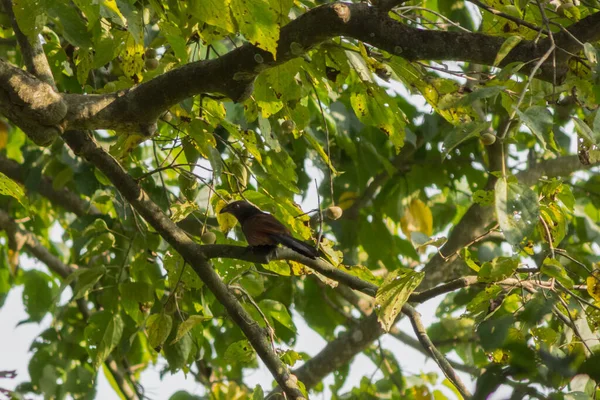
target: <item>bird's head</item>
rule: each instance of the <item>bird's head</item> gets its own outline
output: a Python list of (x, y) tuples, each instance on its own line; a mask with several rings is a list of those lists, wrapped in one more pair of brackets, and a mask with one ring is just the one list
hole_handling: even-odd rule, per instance
[(229, 213), (233, 215), (241, 222), (246, 218), (256, 214), (262, 213), (258, 208), (251, 204), (243, 200), (239, 200), (228, 204), (220, 210), (220, 214)]

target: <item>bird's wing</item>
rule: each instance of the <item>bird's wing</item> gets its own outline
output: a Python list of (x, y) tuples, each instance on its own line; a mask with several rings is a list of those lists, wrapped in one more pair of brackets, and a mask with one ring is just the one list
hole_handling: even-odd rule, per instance
[(260, 214), (257, 214), (247, 218), (242, 225), (243, 232), (249, 245), (253, 246), (268, 245), (276, 245), (278, 242), (272, 237), (275, 235), (289, 235), (290, 233), (288, 229), (272, 215), (264, 213)]

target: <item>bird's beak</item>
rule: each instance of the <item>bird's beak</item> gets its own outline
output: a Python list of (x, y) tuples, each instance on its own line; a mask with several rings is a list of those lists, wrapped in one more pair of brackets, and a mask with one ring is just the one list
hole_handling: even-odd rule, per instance
[(231, 211), (231, 207), (230, 207), (231, 205), (229, 204), (227, 205), (220, 210), (219, 214), (228, 213), (232, 212)]

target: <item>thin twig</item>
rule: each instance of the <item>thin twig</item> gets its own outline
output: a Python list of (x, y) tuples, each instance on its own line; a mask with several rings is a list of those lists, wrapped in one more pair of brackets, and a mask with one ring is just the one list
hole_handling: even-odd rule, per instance
[(316, 246), (317, 251), (319, 249), (322, 237), (323, 231), (322, 227), (323, 221), (323, 214), (322, 210), (320, 197), (318, 183), (317, 185), (317, 181), (315, 178), (315, 183), (317, 196), (318, 204), (319, 228)]
[(309, 72), (304, 70), (306, 77), (312, 85), (313, 89), (320, 111), (322, 119), (323, 125), (326, 135), (326, 148), (328, 160), (327, 159), (327, 164), (329, 175), (330, 194), (331, 198), (331, 204), (334, 205), (335, 203), (333, 183), (332, 164), (330, 153), (330, 149), (329, 132), (328, 125), (324, 113), (323, 107), (318, 94), (316, 86), (313, 81), (313, 79)]
[(402, 310), (404, 314), (408, 317), (415, 333), (419, 341), (422, 345), (429, 353), (436, 362), (450, 382), (452, 382), (464, 399), (471, 399), (471, 394), (462, 381), (452, 366), (445, 357), (434, 345), (429, 337), (423, 324), (420, 315), (412, 306), (405, 304)]

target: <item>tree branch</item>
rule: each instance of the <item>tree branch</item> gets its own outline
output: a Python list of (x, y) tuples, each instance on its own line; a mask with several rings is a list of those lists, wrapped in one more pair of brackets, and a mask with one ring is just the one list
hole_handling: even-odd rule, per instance
[[(348, 362), (357, 354), (362, 351), (370, 342), (365, 343), (363, 340), (353, 341), (352, 337), (374, 340), (384, 333), (375, 317), (371, 316), (360, 321), (359, 325), (327, 345), (314, 357), (294, 372), (309, 387), (319, 382), (329, 374)], [(420, 287), (423, 292), (414, 292), (409, 301), (424, 301), (430, 298), (439, 295), (441, 291), (450, 291), (473, 281), (473, 277), (461, 278), (455, 282), (451, 282), (444, 288), (436, 288), (426, 291), (426, 289), (434, 287), (440, 283), (460, 277), (466, 266), (455, 256), (452, 261), (446, 262), (437, 254), (427, 264), (424, 269), (426, 276)], [(444, 253), (452, 254), (484, 232), (484, 228), (493, 222), (493, 211), (492, 207), (483, 208), (474, 203), (460, 221), (451, 232), (448, 243), (444, 247)], [(562, 176), (568, 176), (575, 171), (590, 168), (579, 163), (577, 156), (567, 156), (537, 164), (529, 170), (517, 174), (517, 179), (526, 184), (532, 184), (543, 176), (551, 177)], [(499, 160), (495, 160), (490, 170), (497, 170), (495, 165)], [(349, 352), (343, 352), (344, 346), (348, 346)], [(452, 242), (452, 246), (447, 245)]]
[(39, 80), (29, 73), (9, 64), (5, 60), (0, 60), (0, 112), (17, 125), (38, 145), (43, 146), (50, 145), (60, 133), (59, 123), (67, 116), (67, 104), (59, 94), (55, 92), (52, 86)]
[(117, 161), (99, 146), (88, 132), (76, 131), (68, 131), (62, 136), (74, 152), (96, 166), (115, 186), (134, 208), (190, 265), (207, 287), (224, 307), (232, 319), (241, 329), (285, 393), (292, 399), (305, 399), (298, 386), (296, 379), (290, 374), (288, 369), (271, 348), (267, 335), (259, 325), (240, 304), (211, 266), (202, 246), (195, 243), (174, 223), (167, 216), (149, 197), (131, 176), (126, 173)]
[(427, 334), (426, 330), (421, 320), (421, 316), (413, 307), (408, 304), (404, 304), (402, 312), (408, 317), (420, 343), (425, 348), (442, 370), (444, 374), (454, 385), (463, 397), (465, 399), (469, 399), (472, 397), (470, 392), (456, 373), (451, 365), (442, 353), (436, 348)]
[[(77, 194), (65, 188), (57, 190), (54, 188), (52, 179), (44, 175), (37, 186), (34, 190), (51, 201), (53, 205), (61, 207), (67, 211), (71, 212), (80, 217), (86, 215), (99, 215), (100, 211), (91, 203), (83, 199)], [(11, 179), (24, 185), (27, 177), (27, 172), (25, 168), (15, 161), (0, 155), (0, 171)], [(193, 236), (200, 236), (203, 231), (203, 222), (193, 215), (190, 215), (177, 223), (178, 226)], [(208, 221), (213, 221), (215, 218), (209, 218)]]
[[(77, 129), (113, 129), (119, 131), (138, 131), (149, 135), (154, 132), (157, 118), (167, 108), (187, 98), (202, 93), (219, 93), (240, 102), (251, 95), (253, 79), (263, 71), (288, 61), (329, 39), (340, 36), (356, 39), (409, 60), (439, 60), (469, 62), (492, 66), (505, 38), (465, 32), (428, 31), (407, 26), (381, 13), (380, 9), (365, 4), (332, 3), (317, 7), (305, 13), (281, 29), (276, 59), (269, 53), (250, 44), (246, 44), (216, 59), (195, 62), (181, 66), (133, 88), (109, 94), (95, 95), (63, 94), (62, 99), (46, 84), (47, 88), (17, 68), (0, 60), (0, 110), (25, 131), (37, 144), (46, 145), (52, 142), (58, 131)], [(578, 51), (581, 42), (600, 40), (600, 13), (595, 13), (568, 27), (569, 33), (563, 32), (553, 35), (556, 45), (571, 52)], [(503, 60), (500, 66), (515, 62), (529, 63), (522, 69), (525, 73), (531, 68), (530, 61), (539, 59), (551, 45), (549, 38), (536, 41), (521, 41)], [(549, 62), (544, 63), (538, 78), (550, 81), (561, 80), (567, 72), (566, 59), (556, 66)], [(47, 92), (48, 96), (29, 97), (18, 96), (22, 91), (29, 93), (33, 90)], [(18, 90), (9, 78), (17, 75)], [(39, 116), (30, 121), (29, 111)], [(43, 108), (34, 106), (43, 103)]]

